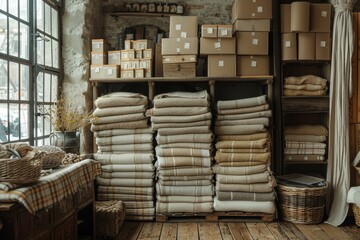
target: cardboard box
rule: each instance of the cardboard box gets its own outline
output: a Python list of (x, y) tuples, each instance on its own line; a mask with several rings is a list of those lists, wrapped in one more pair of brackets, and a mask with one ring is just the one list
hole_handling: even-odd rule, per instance
[(236, 32), (237, 46), (237, 55), (268, 55), (269, 36), (269, 32)]
[(272, 17), (272, 0), (235, 0), (233, 5), (232, 8), (232, 23), (233, 23), (238, 19), (271, 19)]
[(164, 56), (163, 59), (163, 64), (172, 63), (177, 63), (192, 62), (196, 63), (197, 57), (196, 55), (176, 55), (172, 56)]
[(121, 78), (134, 78), (134, 69), (122, 69), (121, 72)]
[(170, 16), (170, 29), (169, 38), (193, 38), (198, 37), (198, 17), (196, 16)]
[(132, 40), (126, 40), (123, 42), (125, 42), (124, 46), (125, 44), (125, 50), (133, 49), (132, 48)]
[(151, 78), (152, 76), (152, 70), (150, 69), (145, 69), (145, 78)]
[(139, 68), (134, 70), (135, 76), (135, 78), (144, 78), (145, 76), (145, 69), (143, 68)]
[(291, 4), (282, 4), (280, 5), (281, 23), (280, 21), (281, 27), (281, 33), (287, 33), (291, 32)]
[(94, 65), (102, 65), (107, 64), (107, 55), (106, 53), (96, 52), (91, 52), (91, 64)]
[(121, 50), (121, 59), (124, 60), (128, 60), (135, 59), (135, 51), (134, 49), (131, 49), (127, 50)]
[(113, 65), (120, 65), (121, 63), (121, 51), (119, 50), (115, 51), (109, 51), (108, 54), (108, 64)]
[(163, 73), (164, 77), (195, 77), (196, 75), (196, 64), (194, 63), (172, 63), (170, 64), (164, 64), (163, 67)]
[(315, 33), (299, 33), (298, 36), (298, 60), (315, 60)]
[(102, 65), (91, 65), (90, 70), (91, 70), (90, 73), (90, 77), (93, 78), (103, 78), (103, 74)]
[(144, 49), (143, 52), (142, 56), (143, 58), (152, 59), (153, 57), (153, 50), (151, 49)]
[(160, 43), (157, 43), (155, 46), (155, 77), (163, 77), (163, 68), (162, 57), (161, 50), (162, 48)]
[(264, 19), (266, 20), (236, 20), (233, 24), (233, 33), (235, 33), (237, 31), (244, 31), (259, 32), (257, 31), (264, 32), (270, 32), (271, 27), (270, 26), (270, 20)]
[(103, 73), (103, 77), (106, 78), (119, 78), (120, 74), (119, 75), (120, 69), (119, 65), (104, 65), (102, 68)]
[(295, 33), (283, 33), (282, 36), (282, 59), (283, 61), (292, 60), (297, 60), (297, 34)]
[(132, 69), (139, 68), (140, 63), (139, 61), (141, 60), (137, 59), (132, 59), (134, 60), (122, 60), (121, 63), (121, 67), (122, 71), (124, 68), (125, 70), (128, 69)]
[(256, 76), (269, 75), (269, 65), (270, 65), (269, 61), (269, 56), (237, 56), (237, 75), (240, 76)]
[(105, 52), (109, 49), (107, 49), (107, 44), (104, 39), (92, 39), (92, 52)]
[(331, 60), (331, 46), (330, 33), (316, 33), (316, 55), (315, 59), (318, 60)]
[(208, 58), (208, 77), (235, 77), (236, 75), (236, 55), (209, 55)]
[(152, 69), (152, 59), (141, 59), (139, 63), (139, 67), (137, 68)]
[(310, 13), (310, 3), (308, 2), (292, 2), (291, 5), (291, 32), (307, 32), (309, 31)]
[(150, 48), (150, 45), (148, 40), (146, 39), (140, 39), (138, 40), (132, 40), (131, 43), (132, 45), (132, 49), (139, 50), (147, 49)]
[(217, 32), (218, 38), (232, 38), (232, 25), (218, 25), (218, 29)]
[(185, 54), (183, 55), (193, 54), (197, 55), (198, 53), (198, 38), (163, 38), (162, 41), (162, 55), (168, 55)]
[(324, 3), (320, 4), (311, 4), (310, 7), (310, 32), (325, 32), (329, 33), (331, 30), (331, 12), (332, 8), (330, 3)]
[(218, 29), (216, 28), (219, 26), (215, 25), (209, 25), (203, 24), (201, 27), (201, 37), (206, 38), (217, 38), (217, 33)]
[(200, 38), (200, 54), (204, 55), (213, 54), (235, 54), (236, 52), (236, 39), (234, 38), (215, 39), (211, 38)]
[(138, 59), (142, 59), (143, 57), (143, 50), (135, 50), (135, 58)]

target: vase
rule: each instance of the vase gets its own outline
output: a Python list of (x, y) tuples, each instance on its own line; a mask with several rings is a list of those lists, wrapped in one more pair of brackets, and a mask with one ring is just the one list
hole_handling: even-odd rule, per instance
[(59, 131), (55, 131), (50, 134), (50, 144), (58, 147), (65, 151), (67, 153), (72, 153), (79, 154), (80, 138), (80, 133), (77, 131), (65, 132)]

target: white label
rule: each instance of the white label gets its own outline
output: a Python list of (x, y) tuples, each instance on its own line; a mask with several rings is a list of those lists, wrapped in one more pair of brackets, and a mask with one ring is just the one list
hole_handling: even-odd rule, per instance
[(100, 48), (100, 43), (96, 42), (95, 44), (95, 48)]
[(190, 61), (195, 61), (195, 59), (196, 58), (192, 57), (191, 56)]
[(216, 42), (214, 45), (214, 46), (216, 49), (221, 48), (221, 43), (220, 42)]
[(322, 11), (321, 13), (321, 17), (327, 17), (327, 11)]
[(117, 55), (116, 54), (112, 54), (112, 59), (115, 59), (113, 60), (118, 59)]
[(251, 32), (251, 36), (255, 36), (255, 32)]
[(124, 64), (124, 69), (128, 69), (129, 64), (127, 63)]
[(263, 7), (262, 6), (258, 6), (257, 8), (257, 12), (260, 13), (264, 12), (263, 11)]
[(254, 17), (255, 17), (255, 13), (252, 13), (251, 16)]
[(257, 67), (257, 61), (251, 61), (251, 67)]
[(181, 29), (181, 24), (176, 24), (175, 29), (178, 31), (182, 30)]
[(224, 61), (219, 61), (218, 64), (219, 67), (224, 67)]
[(95, 70), (95, 73), (99, 73), (100, 71), (100, 69), (98, 68), (93, 69)]
[(108, 75), (112, 75), (113, 74), (113, 70), (112, 69), (108, 69), (107, 72)]
[(207, 28), (207, 34), (213, 34), (213, 28)]
[(176, 48), (176, 52), (179, 53), (181, 52), (180, 48)]
[(190, 43), (184, 43), (184, 49), (189, 49), (190, 47)]
[(221, 34), (222, 36), (226, 36), (228, 33), (229, 32), (225, 29), (223, 29), (222, 31), (221, 29)]
[(285, 41), (285, 46), (286, 48), (290, 48), (291, 46), (291, 41)]
[(176, 41), (179, 42), (182, 40), (180, 38), (176, 38)]
[(183, 38), (186, 38), (187, 37), (187, 33), (185, 32), (181, 32), (180, 36)]
[(321, 41), (320, 43), (320, 47), (325, 48), (327, 44), (326, 43), (328, 42), (324, 41)]
[(140, 45), (140, 49), (145, 49), (145, 44), (143, 43), (141, 44)]
[(258, 39), (253, 39), (252, 42), (253, 45), (258, 45), (258, 41), (259, 43)]

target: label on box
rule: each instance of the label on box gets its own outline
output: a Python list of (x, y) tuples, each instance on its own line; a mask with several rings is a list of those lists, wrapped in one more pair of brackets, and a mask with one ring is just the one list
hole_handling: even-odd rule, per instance
[(255, 13), (252, 13), (251, 16), (254, 17), (255, 17)]
[(207, 33), (209, 34), (213, 34), (213, 29), (211, 28), (207, 28)]
[(229, 32), (225, 29), (223, 29), (222, 31), (221, 29), (221, 34), (222, 36), (226, 36), (228, 33)]
[(218, 63), (219, 68), (220, 67), (224, 67), (224, 61), (221, 61), (221, 59)]
[(180, 36), (183, 38), (186, 38), (187, 37), (187, 33), (185, 32), (181, 32)]
[(322, 11), (321, 13), (321, 17), (327, 17), (327, 11)]
[(258, 45), (258, 41), (259, 43), (258, 39), (252, 39), (252, 44), (254, 45)]
[(192, 57), (191, 56), (190, 61), (195, 61), (195, 59), (196, 58)]
[(100, 43), (96, 42), (95, 44), (95, 48), (100, 48)]
[(118, 58), (116, 54), (112, 54), (112, 59), (118, 59)]
[(286, 48), (290, 48), (291, 46), (291, 41), (285, 41), (285, 46)]
[(100, 71), (100, 69), (99, 68), (95, 68), (95, 73), (99, 73)]
[(181, 52), (180, 48), (176, 48), (176, 52), (179, 53)]
[(113, 70), (112, 69), (108, 69), (107, 72), (108, 75), (112, 75), (113, 74)]
[(190, 49), (190, 43), (184, 43), (184, 49)]
[(180, 38), (176, 38), (176, 41), (179, 42), (182, 40)]
[(255, 32), (251, 32), (251, 36), (255, 36)]
[(326, 43), (328, 42), (324, 41), (321, 41), (320, 43), (320, 47), (325, 48), (327, 44)]
[(181, 29), (181, 24), (176, 24), (175, 29), (175, 30), (180, 31)]
[(216, 49), (221, 48), (221, 42), (216, 42), (214, 45), (214, 46)]
[(257, 67), (257, 61), (251, 61), (251, 67)]
[(263, 11), (263, 7), (262, 6), (258, 6), (257, 8), (257, 12), (260, 13), (264, 12)]

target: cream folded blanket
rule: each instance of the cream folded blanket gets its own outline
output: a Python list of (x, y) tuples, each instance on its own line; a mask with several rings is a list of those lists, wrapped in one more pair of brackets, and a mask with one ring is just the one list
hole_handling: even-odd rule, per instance
[(323, 155), (317, 154), (284, 154), (284, 157), (286, 161), (323, 161), (325, 160), (325, 156), (322, 154)]
[(274, 201), (276, 197), (276, 195), (274, 191), (272, 192), (266, 193), (262, 193), (242, 192), (228, 192), (216, 191), (216, 195), (218, 200), (223, 201)]
[(325, 149), (317, 149), (311, 148), (307, 149), (293, 148), (285, 148), (284, 150), (284, 154), (302, 154), (309, 155), (307, 154), (314, 155), (312, 154), (320, 155), (324, 155), (326, 151)]
[(110, 178), (108, 179), (117, 178), (135, 178), (147, 179), (154, 178), (155, 174), (154, 172), (142, 172), (136, 171), (134, 172), (103, 172), (101, 175), (102, 178)]
[(189, 176), (185, 176), (187, 175), (181, 176), (164, 176), (160, 174), (158, 174), (157, 178), (161, 181), (190, 181), (190, 182), (194, 180), (212, 180), (213, 178), (213, 174), (206, 175), (202, 175), (196, 176), (197, 175)]
[(305, 90), (309, 91), (324, 90), (322, 89), (327, 90), (326, 85), (325, 87), (320, 85), (312, 84), (304, 84), (300, 85), (288, 84), (284, 84), (284, 89), (297, 90)]
[(212, 202), (192, 203), (184, 203), (186, 202), (179, 203), (173, 202), (169, 203), (159, 202), (156, 203), (156, 212), (159, 213), (200, 213), (213, 212), (213, 202), (211, 201)]
[(179, 181), (168, 181), (160, 180), (158, 181), (161, 185), (166, 186), (207, 186), (212, 185), (212, 182), (209, 180), (197, 180)]
[(241, 114), (248, 113), (259, 112), (267, 110), (269, 110), (269, 104), (264, 104), (260, 105), (251, 107), (238, 108), (222, 110), (223, 109), (217, 109), (218, 114), (221, 115), (226, 115)]
[(223, 167), (218, 165), (214, 165), (213, 168), (214, 173), (218, 174), (231, 175), (247, 175), (259, 173), (262, 173), (270, 170), (269, 166), (267, 164), (264, 164), (255, 166), (235, 167)]
[(256, 106), (265, 104), (267, 103), (266, 99), (266, 95), (262, 95), (262, 96), (255, 97), (243, 99), (234, 100), (224, 101), (218, 101), (217, 104), (217, 109), (223, 110), (226, 109), (230, 109), (243, 108)]
[(155, 149), (156, 153), (157, 156), (164, 157), (178, 157), (182, 156), (183, 157), (210, 157), (211, 155), (211, 151), (209, 150), (200, 149), (190, 148), (162, 148), (161, 146), (157, 146)]
[(141, 208), (139, 209), (146, 208), (154, 208), (154, 202), (152, 201), (123, 201), (126, 209), (136, 209)]
[(327, 138), (326, 139), (326, 135), (321, 135), (317, 136), (313, 135), (292, 135), (288, 134), (284, 136), (286, 141), (291, 141), (308, 142), (316, 142), (320, 143), (321, 142), (325, 142)]
[(147, 196), (151, 196), (152, 198), (154, 191), (154, 187), (126, 187), (108, 186), (100, 186), (96, 189), (98, 193), (102, 193), (111, 194), (111, 193), (116, 194), (123, 194), (135, 196), (142, 196), (140, 195)]
[(153, 132), (152, 128), (150, 127), (146, 127), (148, 128), (129, 129), (115, 129), (105, 130), (94, 132), (94, 136), (97, 137), (107, 137), (123, 135), (127, 135), (142, 134), (152, 134)]
[(216, 183), (216, 189), (217, 191), (234, 192), (260, 192), (264, 193), (268, 192), (272, 192), (274, 187), (277, 185), (272, 182), (267, 182), (269, 183), (262, 183), (242, 184), (230, 184)]
[(210, 127), (211, 125), (211, 120), (206, 120), (202, 121), (191, 122), (177, 123), (152, 123), (151, 126), (154, 131), (159, 129), (166, 128), (183, 128), (201, 126), (205, 126)]
[(263, 132), (267, 131), (264, 125), (240, 125), (238, 126), (216, 126), (215, 129), (215, 134), (218, 135), (222, 135), (247, 134), (251, 134)]
[(321, 143), (305, 142), (290, 141), (286, 141), (285, 143), (285, 147), (290, 149), (291, 148), (309, 149), (313, 148), (320, 149), (324, 149), (326, 148), (326, 144), (325, 143)]
[(131, 215), (140, 216), (138, 215), (145, 216), (154, 216), (155, 212), (155, 208), (137, 208), (135, 209), (125, 209), (126, 213), (126, 216), (130, 215), (131, 217)]
[(263, 153), (270, 152), (269, 148), (265, 147), (267, 148), (258, 149), (242, 148), (244, 149), (238, 148), (240, 149), (219, 149), (216, 151), (219, 151), (221, 153)]
[(187, 116), (152, 116), (151, 118), (151, 122), (154, 123), (160, 124), (163, 123), (183, 123), (196, 122), (200, 121), (211, 120), (212, 116), (211, 112), (207, 112), (207, 113), (195, 115)]
[(313, 75), (303, 75), (305, 76), (294, 77), (296, 76), (286, 77), (285, 80), (285, 84), (299, 85), (310, 84), (319, 85), (326, 88), (327, 80), (317, 76)]
[(234, 153), (226, 153), (216, 152), (215, 159), (217, 163), (230, 162), (246, 162), (252, 165), (251, 163), (256, 162), (260, 164), (268, 163), (268, 160), (269, 162), (271, 156), (270, 153), (240, 153), (242, 154)]
[(115, 200), (128, 201), (153, 201), (154, 197), (151, 195), (129, 195), (125, 194), (109, 193), (97, 193), (97, 200), (100, 201), (111, 201)]
[(120, 129), (118, 128), (127, 129), (148, 128), (148, 123), (147, 119), (145, 119), (143, 120), (132, 121), (128, 122), (114, 123), (109, 124), (91, 125), (91, 131), (93, 132), (105, 130)]
[(196, 127), (171, 128), (162, 128), (158, 129), (158, 135), (160, 136), (175, 135), (190, 134), (207, 133), (211, 133), (210, 126), (194, 126)]
[(151, 143), (143, 143), (141, 144), (128, 144), (110, 145), (103, 145), (105, 146), (99, 145), (98, 148), (101, 152), (109, 152), (136, 151), (149, 151), (153, 150), (153, 144)]
[(134, 135), (123, 135), (107, 137), (97, 137), (96, 139), (96, 143), (99, 145), (112, 145), (131, 144), (150, 143), (152, 143), (153, 138), (153, 134), (136, 134)]
[(214, 190), (212, 185), (208, 186), (164, 186), (158, 183), (157, 182), (156, 187), (157, 194), (164, 195), (170, 195), (191, 196), (210, 196), (214, 195)]
[(143, 172), (153, 172), (155, 168), (154, 167), (152, 164), (140, 164), (118, 165), (113, 164), (111, 165), (105, 165), (101, 166), (101, 169), (105, 172), (132, 172), (136, 171)]
[(205, 134), (191, 134), (173, 135), (161, 136), (157, 135), (156, 138), (157, 142), (160, 146), (161, 144), (178, 143), (212, 143), (214, 139), (214, 137), (212, 133), (209, 133)]
[(271, 110), (267, 110), (265, 111), (257, 112), (240, 114), (228, 115), (218, 115), (217, 117), (217, 121), (222, 120), (240, 120), (251, 119), (264, 118), (268, 118), (272, 116), (272, 112)]
[(212, 162), (212, 158), (192, 157), (162, 157), (158, 156), (157, 158), (157, 162), (155, 164), (159, 170), (161, 169), (165, 169), (179, 167), (195, 166), (202, 167), (210, 167)]
[(136, 106), (128, 106), (114, 107), (100, 108), (96, 108), (93, 113), (94, 117), (116, 116), (129, 114), (138, 113), (145, 113), (147, 108), (147, 105), (140, 105)]
[(148, 101), (147, 97), (138, 93), (122, 92), (114, 92), (100, 97), (96, 99), (94, 103), (96, 107), (101, 108), (111, 107), (126, 106), (143, 105), (147, 105)]
[(205, 89), (204, 91), (192, 92), (187, 92), (177, 91), (160, 94), (159, 94), (154, 97), (154, 101), (156, 101), (163, 98), (179, 98), (198, 99), (205, 99), (210, 100), (210, 96)]
[(213, 197), (211, 196), (171, 196), (157, 195), (157, 201), (160, 202), (165, 202), (169, 203), (173, 202), (180, 203), (194, 203), (209, 202), (213, 202)]
[(154, 179), (125, 179), (121, 178), (121, 179), (116, 178), (110, 179), (99, 177), (97, 177), (96, 180), (97, 185), (110, 186), (130, 187), (149, 187), (153, 186), (154, 182)]
[(250, 141), (220, 141), (216, 143), (216, 149), (242, 149), (240, 148), (249, 149), (262, 149), (268, 146), (269, 144), (269, 139), (267, 138), (258, 140)]
[(326, 95), (326, 91), (327, 92), (324, 88), (324, 90), (316, 90), (312, 91), (306, 90), (298, 90), (284, 89), (283, 93), (285, 97), (286, 96), (322, 96)]
[(158, 171), (159, 175), (166, 176), (195, 176), (210, 175), (213, 173), (211, 168), (207, 167), (194, 167), (192, 168), (177, 168), (161, 170)]
[(293, 125), (291, 126), (286, 126), (284, 130), (284, 134), (287, 135), (304, 135), (327, 136), (328, 132), (326, 128), (324, 126), (320, 125)]
[(245, 212), (256, 213), (265, 213), (274, 214), (276, 213), (276, 209), (275, 202), (273, 201), (221, 201), (217, 198), (215, 198), (214, 201), (214, 210), (217, 211), (223, 212), (230, 211)]
[(255, 166), (264, 164), (263, 162), (259, 162), (251, 161), (253, 162), (245, 161), (240, 161), (236, 162), (224, 162), (218, 163), (219, 166), (234, 167), (238, 167), (251, 166)]
[(187, 116), (203, 114), (210, 112), (210, 108), (208, 107), (198, 107), (194, 106), (196, 107), (177, 107), (157, 108), (153, 108), (146, 111), (146, 116)]
[(212, 143), (170, 143), (168, 144), (161, 144), (161, 147), (164, 148), (187, 148), (200, 149), (211, 150), (212, 148)]
[(94, 154), (93, 156), (95, 160), (99, 161), (102, 165), (117, 164), (121, 165), (122, 164), (151, 164), (154, 160), (154, 155), (152, 154), (132, 153), (125, 153), (121, 154)]
[(261, 173), (246, 175), (231, 175), (217, 174), (216, 177), (217, 183), (232, 184), (238, 184), (236, 183), (244, 184), (261, 183), (265, 183), (270, 181), (271, 179), (271, 175), (269, 171), (264, 171), (266, 172)]
[(232, 120), (220, 120), (216, 121), (215, 125), (218, 126), (231, 126), (246, 125), (250, 125), (261, 124), (268, 128), (269, 124), (269, 118), (255, 118), (253, 119)]
[(268, 132), (264, 132), (260, 133), (249, 134), (239, 135), (221, 135), (216, 137), (216, 140), (217, 142), (222, 141), (252, 141), (256, 140), (265, 139), (269, 138), (270, 136)]
[(176, 98), (165, 98), (163, 99), (157, 99), (153, 101), (155, 109), (156, 108), (160, 108), (177, 107), (210, 107), (210, 103), (209, 100), (205, 99), (196, 99)]
[(115, 123), (129, 122), (136, 121), (146, 119), (145, 115), (142, 113), (135, 113), (131, 114), (122, 115), (112, 116), (108, 116), (92, 118), (90, 121), (93, 124), (97, 125)]

